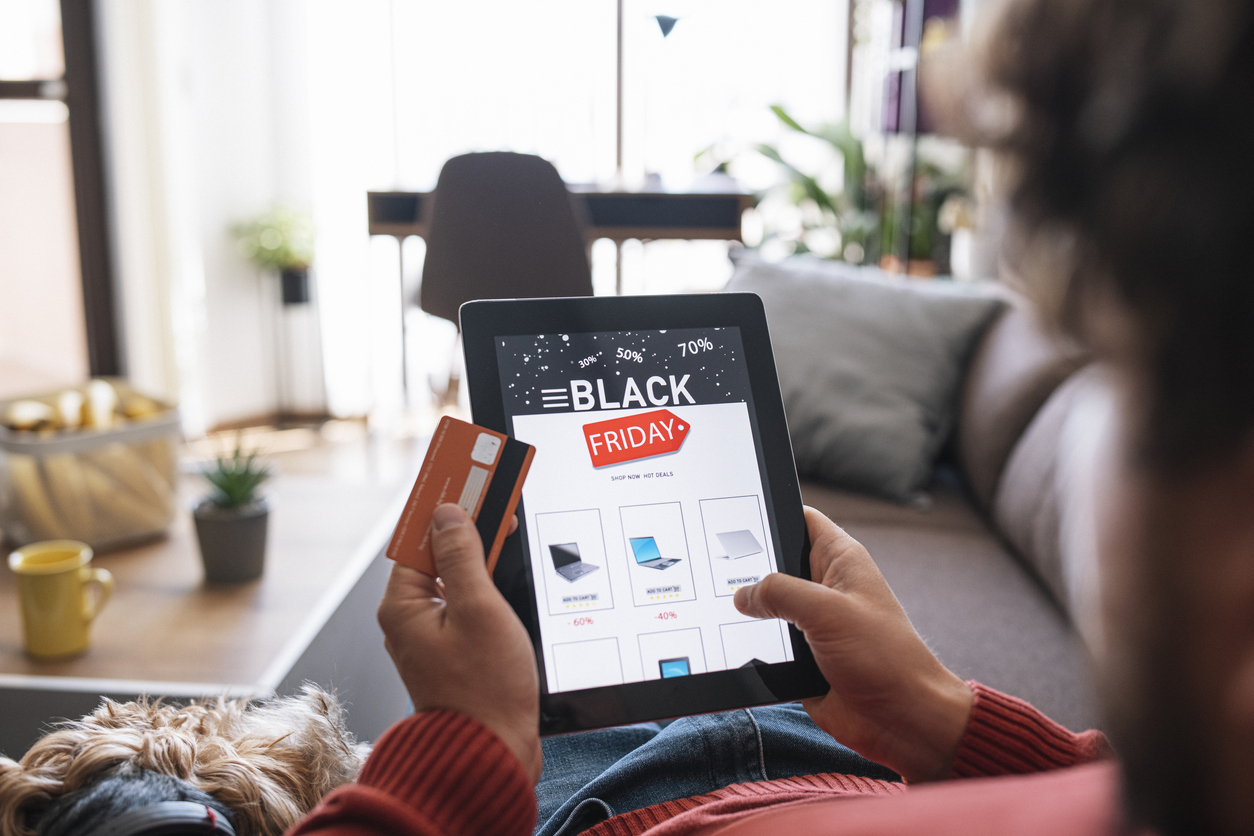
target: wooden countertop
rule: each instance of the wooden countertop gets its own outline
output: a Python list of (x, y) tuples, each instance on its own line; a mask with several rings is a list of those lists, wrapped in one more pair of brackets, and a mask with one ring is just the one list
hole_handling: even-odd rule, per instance
[[(290, 662), (321, 624), (311, 624), (323, 610), (330, 611), (385, 542), (420, 463), (425, 444), (365, 440), (319, 444), (312, 449), (271, 456), (280, 471), (266, 490), (272, 504), (266, 568), (261, 579), (236, 586), (205, 586), (190, 511), (180, 512), (166, 540), (130, 549), (97, 555), (93, 564), (112, 571), (116, 584), (112, 599), (93, 625), (93, 647), (80, 658), (53, 662), (35, 661), (24, 654), (14, 575), (6, 568), (0, 570), (0, 686), (22, 687), (27, 677), (60, 677), (237, 687), (241, 690), (268, 690), (283, 673), (283, 660)], [(181, 507), (188, 510), (205, 489), (199, 477), (184, 476), (180, 486)]]

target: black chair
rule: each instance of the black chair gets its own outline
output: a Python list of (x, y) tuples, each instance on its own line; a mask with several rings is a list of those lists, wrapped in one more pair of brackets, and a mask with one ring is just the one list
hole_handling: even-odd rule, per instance
[(419, 301), (422, 310), (457, 323), (459, 306), (468, 300), (593, 295), (591, 276), (582, 226), (565, 185), (552, 164), (536, 156), (504, 152), (466, 154), (447, 160), (439, 176), (429, 228)]

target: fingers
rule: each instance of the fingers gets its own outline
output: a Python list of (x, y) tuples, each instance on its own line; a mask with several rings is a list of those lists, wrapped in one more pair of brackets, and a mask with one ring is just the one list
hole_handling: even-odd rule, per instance
[(401, 564), (394, 563), (390, 574), (385, 595), (389, 598), (438, 598), (442, 596), (438, 580), (424, 573)]
[(804, 512), (808, 531), (812, 545), (810, 559), (812, 580), (819, 581), (825, 576), (831, 564), (839, 560), (848, 558), (855, 553), (859, 556), (866, 551), (859, 542), (826, 516), (812, 507), (806, 506)]
[(385, 635), (385, 646), (388, 645), (388, 636), (408, 618), (418, 614), (425, 616), (440, 609), (444, 596), (437, 580), (424, 573), (399, 564), (394, 564), (383, 596), (377, 611), (377, 617)]
[(839, 594), (816, 583), (780, 573), (767, 575), (761, 582), (738, 589), (734, 599), (735, 606), (743, 614), (758, 618), (781, 618), (795, 625), (804, 632), (812, 620), (822, 616), (832, 604), (832, 596)]
[(436, 568), (451, 599), (462, 597), (485, 585), (491, 586), (491, 580), (487, 572), (482, 541), (472, 520), (458, 505), (444, 504), (435, 509), (432, 521), (432, 548)]

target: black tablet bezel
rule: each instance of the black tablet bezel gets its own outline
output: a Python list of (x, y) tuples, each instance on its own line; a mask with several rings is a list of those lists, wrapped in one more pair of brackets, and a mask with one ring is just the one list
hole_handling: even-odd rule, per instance
[[(810, 544), (764, 310), (760, 298), (751, 293), (469, 301), (459, 309), (471, 405), (475, 423), (503, 432), (507, 429), (494, 339), (501, 336), (737, 326), (740, 330), (757, 418), (755, 431), (767, 510), (782, 572), (809, 579)], [(790, 701), (820, 695), (829, 690), (802, 632), (789, 625), (795, 661), (569, 692), (549, 693), (541, 675), (541, 735), (553, 734)], [(523, 551), (527, 538), (525, 513), (519, 504), (519, 531), (506, 539), (494, 575), (495, 583), (520, 617), (531, 636), (539, 670), (544, 670), (538, 611), (530, 567)]]

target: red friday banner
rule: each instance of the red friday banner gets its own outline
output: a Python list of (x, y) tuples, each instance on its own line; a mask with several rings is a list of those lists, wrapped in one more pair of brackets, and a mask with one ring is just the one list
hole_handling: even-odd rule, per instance
[(594, 468), (675, 452), (679, 450), (690, 429), (690, 425), (667, 410), (663, 409), (584, 425), (583, 430), (590, 457)]

